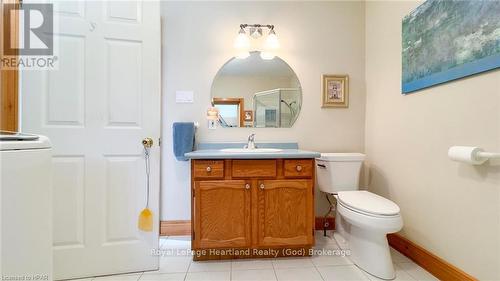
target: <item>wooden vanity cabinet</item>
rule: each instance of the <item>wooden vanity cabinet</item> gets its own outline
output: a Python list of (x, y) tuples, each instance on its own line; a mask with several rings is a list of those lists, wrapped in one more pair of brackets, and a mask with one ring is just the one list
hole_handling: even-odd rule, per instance
[[(314, 159), (292, 159), (228, 160), (192, 160), (192, 248), (195, 252), (194, 260), (252, 257), (268, 257), (255, 249), (275, 249), (279, 256), (296, 255), (308, 255), (308, 251), (314, 244)], [(291, 250), (303, 250), (301, 252)]]

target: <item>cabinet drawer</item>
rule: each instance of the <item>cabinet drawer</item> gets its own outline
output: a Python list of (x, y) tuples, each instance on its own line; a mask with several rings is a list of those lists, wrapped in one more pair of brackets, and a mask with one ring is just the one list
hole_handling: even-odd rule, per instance
[(313, 173), (313, 167), (314, 169), (313, 160), (311, 159), (286, 159), (288, 160), (284, 160), (284, 177), (289, 178), (307, 178), (312, 177)]
[(276, 177), (277, 172), (276, 171), (276, 160), (233, 160), (232, 165), (232, 178), (247, 178), (251, 177), (258, 178), (272, 178)]
[(194, 160), (193, 167), (193, 173), (194, 178), (203, 178), (218, 179), (222, 179), (224, 176), (224, 161), (222, 160)]

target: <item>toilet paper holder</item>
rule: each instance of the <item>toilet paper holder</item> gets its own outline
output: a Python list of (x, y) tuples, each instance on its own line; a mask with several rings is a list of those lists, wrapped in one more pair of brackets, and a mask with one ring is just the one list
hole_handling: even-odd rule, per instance
[(500, 153), (488, 152), (484, 151), (483, 149), (478, 147), (460, 146), (451, 146), (448, 151), (448, 155), (451, 160), (471, 164), (476, 165), (480, 165), (490, 159), (500, 158)]

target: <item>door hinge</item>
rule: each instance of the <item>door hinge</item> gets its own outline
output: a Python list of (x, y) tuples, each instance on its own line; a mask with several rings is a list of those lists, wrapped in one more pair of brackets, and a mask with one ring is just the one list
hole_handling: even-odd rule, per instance
[(161, 146), (161, 138), (158, 138), (158, 145)]
[(23, 0), (19, 0), (18, 2), (19, 4), (19, 8), (22, 8), (23, 6)]

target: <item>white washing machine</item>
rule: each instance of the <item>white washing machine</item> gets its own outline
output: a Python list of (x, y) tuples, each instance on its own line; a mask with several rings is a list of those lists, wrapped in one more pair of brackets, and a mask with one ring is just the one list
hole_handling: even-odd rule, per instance
[(52, 280), (52, 191), (51, 180), (52, 174), (51, 165), (51, 145), (48, 137), (26, 134), (0, 131), (0, 220), (0, 280)]

